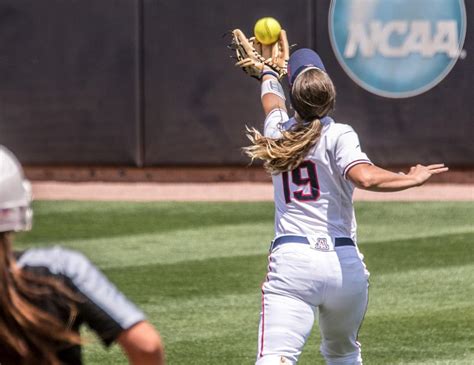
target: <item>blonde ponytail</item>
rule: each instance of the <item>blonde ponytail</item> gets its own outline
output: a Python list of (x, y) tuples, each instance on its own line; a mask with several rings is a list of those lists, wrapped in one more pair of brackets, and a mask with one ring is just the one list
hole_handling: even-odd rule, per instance
[(292, 170), (298, 166), (304, 159), (309, 152), (318, 142), (321, 135), (322, 125), (319, 119), (316, 119), (309, 123), (298, 123), (292, 130), (286, 131), (282, 131), (282, 138), (278, 139), (267, 138), (254, 128), (247, 128), (247, 136), (253, 145), (243, 148), (244, 153), (248, 155), (253, 160), (258, 159), (264, 161), (264, 167), (267, 172), (274, 174)]

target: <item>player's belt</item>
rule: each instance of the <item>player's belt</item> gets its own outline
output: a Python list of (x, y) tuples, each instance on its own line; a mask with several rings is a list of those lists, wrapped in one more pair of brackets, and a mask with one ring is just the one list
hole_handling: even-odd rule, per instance
[[(271, 251), (280, 245), (287, 243), (298, 243), (310, 245), (308, 238), (304, 236), (294, 235), (284, 235), (286, 236), (281, 236), (275, 239), (272, 243), (270, 250)], [(338, 237), (334, 239), (334, 247), (349, 246), (355, 246), (355, 244), (351, 238), (343, 237)]]

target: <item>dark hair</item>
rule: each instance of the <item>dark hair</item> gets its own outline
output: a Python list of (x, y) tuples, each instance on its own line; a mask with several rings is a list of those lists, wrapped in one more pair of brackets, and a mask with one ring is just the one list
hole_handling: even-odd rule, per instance
[[(70, 326), (77, 314), (76, 303), (78, 299), (62, 282), (53, 278), (35, 276), (18, 267), (12, 251), (12, 234), (7, 232), (0, 232), (0, 363), (7, 365), (61, 365), (57, 355), (58, 350), (80, 344), (79, 334), (73, 331)], [(58, 301), (59, 307), (67, 307), (70, 314), (69, 324), (64, 323), (33, 303), (46, 299), (50, 301)], [(61, 304), (56, 298), (61, 298)]]

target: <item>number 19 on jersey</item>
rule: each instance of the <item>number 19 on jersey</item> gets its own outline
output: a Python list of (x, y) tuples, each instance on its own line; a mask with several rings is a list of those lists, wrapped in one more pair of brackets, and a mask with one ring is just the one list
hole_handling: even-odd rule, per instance
[[(292, 199), (303, 202), (315, 201), (319, 198), (320, 194), (319, 184), (317, 176), (316, 166), (314, 162), (307, 160), (302, 162), (299, 166), (290, 172), (285, 171), (282, 174), (284, 196), (287, 204), (291, 203)], [(292, 192), (291, 193), (290, 184), (290, 177), (292, 182), (300, 188)]]

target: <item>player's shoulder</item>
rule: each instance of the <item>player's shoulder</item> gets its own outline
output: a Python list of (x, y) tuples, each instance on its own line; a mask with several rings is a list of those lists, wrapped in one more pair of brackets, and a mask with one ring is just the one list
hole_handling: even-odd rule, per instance
[(339, 123), (335, 122), (332, 118), (327, 117), (323, 119), (323, 132), (327, 141), (330, 142), (332, 141), (335, 142), (343, 135), (350, 133), (355, 133), (354, 129), (351, 125), (343, 123)]
[(326, 128), (326, 133), (332, 136), (338, 136), (346, 133), (355, 132), (353, 127), (351, 125), (344, 123), (339, 123), (337, 122), (333, 119), (329, 117), (325, 117), (327, 118), (323, 118), (323, 124)]
[(46, 268), (51, 274), (62, 275), (69, 277), (73, 277), (79, 274), (87, 272), (93, 265), (85, 255), (77, 251), (61, 247), (62, 246), (52, 246), (54, 247), (36, 248), (32, 248), (18, 254), (17, 261), (20, 268)]

